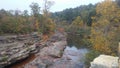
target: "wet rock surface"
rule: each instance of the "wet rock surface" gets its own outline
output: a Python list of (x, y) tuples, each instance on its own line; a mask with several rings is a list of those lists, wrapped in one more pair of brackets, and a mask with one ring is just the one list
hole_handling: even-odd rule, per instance
[(4, 36), (0, 36), (0, 68), (4, 67), (5, 66), (9, 65), (16, 62), (17, 61), (23, 59), (27, 57), (31, 54), (37, 52), (36, 45), (34, 43), (39, 40), (38, 38), (40, 37), (36, 38), (32, 37), (33, 36), (38, 36), (36, 35), (32, 35), (28, 34), (30, 35), (21, 35), (17, 36), (19, 35)]

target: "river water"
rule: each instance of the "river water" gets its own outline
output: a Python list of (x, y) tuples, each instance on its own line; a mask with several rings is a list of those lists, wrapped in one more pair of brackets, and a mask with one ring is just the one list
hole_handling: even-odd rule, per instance
[[(84, 64), (86, 52), (87, 54), (89, 50), (86, 48), (82, 48), (81, 45), (80, 41), (81, 43), (81, 41), (79, 36), (71, 35), (70, 35), (67, 41), (68, 41), (68, 45), (64, 51), (62, 58), (62, 60), (55, 63), (52, 67), (47, 67), (50, 68), (55, 68), (53, 67), (60, 68), (58, 67), (65, 68), (84, 68), (85, 65)], [(31, 55), (31, 56), (24, 60), (9, 66), (9, 67), (6, 68), (23, 68), (25, 64), (26, 64), (34, 60), (36, 57), (35, 55)]]
[(64, 52), (63, 57), (66, 56), (74, 62), (79, 62), (84, 63), (85, 58), (85, 54), (88, 53), (88, 49), (84, 48), (78, 49), (74, 46), (70, 47), (66, 47), (66, 48)]
[(47, 67), (50, 68), (85, 68), (84, 62), (85, 60), (85, 55), (88, 51), (88, 49), (84, 48), (78, 49), (74, 46), (71, 47), (67, 46), (64, 52), (61, 60), (55, 63), (52, 67)]

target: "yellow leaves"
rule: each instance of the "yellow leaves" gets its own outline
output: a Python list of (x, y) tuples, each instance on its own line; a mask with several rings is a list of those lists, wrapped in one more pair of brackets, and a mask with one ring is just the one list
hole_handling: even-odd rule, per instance
[(84, 25), (84, 24), (80, 16), (79, 16), (72, 22), (72, 26), (81, 27)]
[(58, 28), (59, 33), (60, 32), (64, 32), (65, 31), (64, 28)]
[(95, 35), (96, 33), (96, 32), (93, 27), (91, 30), (92, 35)]
[(54, 31), (55, 27), (55, 23), (51, 20), (53, 19), (48, 18), (47, 21), (46, 27), (47, 26), (49, 30), (50, 31)]
[(35, 23), (35, 27), (38, 31), (39, 27), (39, 23), (37, 19)]
[(115, 3), (111, 0), (106, 0), (102, 2), (97, 5), (96, 10), (97, 14), (106, 15), (111, 15), (115, 14), (116, 10), (117, 12), (118, 7), (116, 3)]
[(100, 35), (98, 35), (91, 39), (92, 43), (93, 41), (93, 49), (95, 49), (95, 50), (105, 54), (110, 54), (111, 52), (111, 50), (109, 46), (109, 43), (105, 37)]
[(93, 51), (94, 50), (104, 54), (115, 55), (117, 54), (117, 51), (118, 43), (120, 39), (120, 7), (118, 7), (116, 3), (111, 0), (106, 0), (102, 2), (97, 5), (96, 10), (96, 16), (90, 18), (93, 20), (91, 30), (90, 41), (92, 44)]
[(117, 23), (119, 23), (119, 19), (115, 18), (114, 21)]
[(49, 38), (48, 35), (43, 35), (42, 38), (42, 42), (46, 42), (48, 39)]
[(95, 18), (96, 17), (92, 17), (90, 18), (94, 20)]
[(100, 21), (101, 26), (105, 26), (109, 25), (110, 22), (106, 19), (104, 19)]
[[(95, 50), (105, 54), (110, 54), (112, 52), (110, 47), (110, 43), (109, 38), (108, 40), (109, 34), (106, 35), (108, 36), (105, 35), (102, 29), (104, 28), (99, 28), (95, 29), (93, 26), (91, 29), (91, 39), (90, 40), (93, 45), (93, 49), (95, 49)], [(113, 36), (111, 35), (110, 35), (111, 38)]]
[(43, 23), (42, 21), (43, 24), (41, 25), (45, 27), (41, 29), (43, 29), (43, 33), (46, 33), (46, 31), (49, 35), (50, 32), (54, 32), (55, 28), (55, 26), (56, 26), (54, 22), (51, 18), (45, 17)]
[(95, 49), (95, 50), (105, 54), (108, 54), (115, 55), (116, 50), (112, 50), (115, 48), (116, 48), (116, 43), (119, 43), (114, 41), (116, 40), (120, 40), (116, 38), (120, 36), (119, 35), (116, 35), (120, 33), (116, 33), (120, 26), (120, 22), (119, 24), (120, 18), (120, 10), (117, 5), (116, 3), (111, 0), (106, 0), (102, 2), (98, 4), (96, 8), (97, 16), (92, 18), (94, 21), (92, 24), (91, 33), (91, 38), (90, 40), (93, 45), (93, 49)]
[(80, 28), (81, 27), (84, 26), (83, 22), (79, 23)]

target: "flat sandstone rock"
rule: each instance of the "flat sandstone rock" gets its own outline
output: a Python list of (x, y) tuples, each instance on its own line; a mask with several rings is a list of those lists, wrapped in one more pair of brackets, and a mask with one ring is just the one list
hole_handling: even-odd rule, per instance
[(94, 59), (92, 63), (91, 61), (91, 67), (89, 68), (118, 68), (118, 57), (115, 57), (107, 55), (100, 55), (100, 56)]

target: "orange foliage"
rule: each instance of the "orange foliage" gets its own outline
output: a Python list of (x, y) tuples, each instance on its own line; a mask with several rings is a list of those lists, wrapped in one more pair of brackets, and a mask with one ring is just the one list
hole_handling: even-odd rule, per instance
[(64, 32), (64, 28), (58, 28), (59, 33), (60, 32)]
[(49, 37), (48, 35), (43, 35), (42, 38), (43, 42), (47, 41)]

